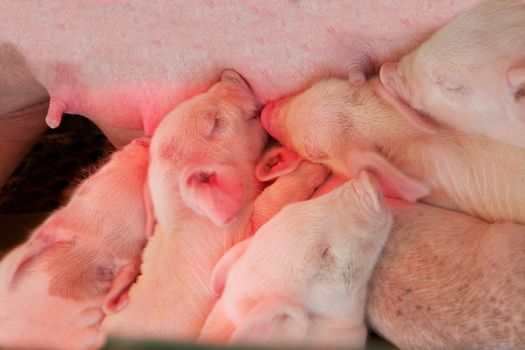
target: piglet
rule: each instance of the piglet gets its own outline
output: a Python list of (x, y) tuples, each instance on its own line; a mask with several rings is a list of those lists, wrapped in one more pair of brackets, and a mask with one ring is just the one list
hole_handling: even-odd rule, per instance
[(394, 215), (394, 226), (371, 280), (367, 311), (369, 321), (374, 330), (402, 349), (525, 349), (525, 226), (509, 222), (502, 222), (491, 224), (464, 214), (420, 203), (410, 204), (393, 200), (388, 203)]
[(525, 150), (481, 136), (469, 135), (444, 127), (434, 134), (425, 132), (407, 122), (383, 96), (384, 87), (376, 77), (359, 88), (352, 86), (345, 80), (333, 78), (317, 82), (302, 93), (268, 104), (262, 112), (261, 119), (263, 127), (284, 144), (309, 160), (327, 165), (338, 175), (348, 178), (357, 175), (363, 168), (373, 173), (381, 185), (385, 195), (413, 202), (420, 198), (425, 202), (471, 214), (488, 221), (512, 220), (525, 224)]
[(437, 120), (466, 132), (484, 135), (525, 149), (525, 2), (521, 0), (489, 0), (460, 13), (414, 51), (404, 57), (397, 63), (385, 63), (380, 70), (381, 81), (386, 87), (392, 100), (406, 118), (421, 129), (430, 131), (435, 130)]
[[(522, 349), (525, 345), (525, 330), (523, 326), (525, 315), (525, 226), (509, 222), (491, 224), (464, 214), (421, 203), (410, 203), (392, 199), (386, 199), (394, 218), (393, 229), (371, 277), (366, 312), (369, 323), (375, 331), (402, 349)], [(333, 175), (315, 193), (321, 193), (332, 190), (342, 180)]]
[(53, 214), (33, 232), (29, 240), (13, 250), (0, 262), (0, 346), (12, 348), (67, 349), (96, 348), (104, 342), (104, 336), (98, 328), (105, 314), (115, 312), (123, 308), (128, 301), (127, 290), (137, 275), (148, 226), (151, 221), (146, 200), (144, 195), (148, 162), (149, 139), (141, 137), (112, 155), (108, 163), (81, 184), (73, 193), (68, 203)]
[[(318, 164), (300, 164), (298, 155), (283, 148), (272, 149), (260, 160), (267, 136), (257, 119), (258, 103), (248, 83), (237, 72), (227, 70), (222, 73), (219, 81), (208, 91), (182, 103), (164, 118), (153, 136), (148, 181), (152, 197), (152, 204), (157, 222), (154, 233), (145, 250), (140, 277), (130, 291), (130, 304), (121, 312), (105, 319), (103, 326), (110, 334), (137, 338), (155, 338), (190, 341), (197, 338), (209, 312), (217, 300), (217, 296), (209, 284), (212, 270), (225, 251), (238, 242), (250, 236), (254, 230), (288, 202), (308, 198), (328, 174), (328, 170)], [(287, 173), (300, 179), (291, 187), (292, 181), (284, 182), (285, 186), (276, 189), (277, 181), (259, 197), (264, 186), (257, 176), (266, 181)], [(300, 177), (293, 174), (302, 171)]]
[[(377, 183), (367, 172), (361, 172), (357, 178), (349, 181), (335, 190), (316, 198), (288, 205), (259, 229), (255, 236), (236, 245), (225, 254), (217, 264), (212, 275), (212, 283), (216, 292), (223, 295), (209, 318), (223, 319), (233, 323), (231, 342), (263, 345), (298, 346), (340, 346), (361, 348), (365, 345), (367, 332), (364, 322), (365, 301), (368, 281), (391, 227), (392, 217)], [(202, 338), (213, 338), (215, 334), (203, 334)], [(209, 326), (209, 332), (217, 330)]]

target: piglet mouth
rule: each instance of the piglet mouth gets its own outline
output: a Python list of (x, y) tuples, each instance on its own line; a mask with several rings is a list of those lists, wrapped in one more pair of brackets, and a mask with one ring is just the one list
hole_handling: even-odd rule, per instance
[(264, 108), (261, 113), (261, 124), (264, 130), (265, 129), (271, 136), (276, 137), (274, 130), (272, 128), (272, 120), (274, 116), (276, 110), (276, 106), (272, 103), (268, 103)]

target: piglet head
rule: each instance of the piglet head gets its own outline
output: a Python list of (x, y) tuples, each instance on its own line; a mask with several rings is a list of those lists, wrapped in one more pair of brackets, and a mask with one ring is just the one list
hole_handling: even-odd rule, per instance
[(178, 169), (198, 159), (207, 160), (216, 160), (222, 163), (236, 161), (255, 163), (259, 157), (266, 140), (266, 135), (257, 120), (260, 105), (246, 81), (237, 73), (232, 70), (225, 70), (222, 74), (219, 82), (213, 85), (208, 92), (195, 96), (179, 105), (163, 119), (156, 131), (151, 143), (151, 161), (159, 160), (172, 162), (173, 168)]
[(324, 164), (337, 173), (356, 178), (361, 170), (367, 170), (376, 176), (386, 195), (410, 201), (414, 201), (429, 194), (427, 187), (415, 179), (410, 178), (378, 153), (373, 151), (378, 129), (383, 129), (385, 125), (377, 125), (385, 121), (369, 117), (371, 115), (384, 113), (381, 102), (372, 86), (367, 85), (359, 87), (352, 86), (345, 81), (336, 79), (328, 79), (316, 83), (302, 93), (274, 103), (268, 112), (262, 112), (263, 126), (271, 129), (281, 142), (295, 151), (302, 157), (316, 163)]
[[(347, 107), (352, 109), (345, 95), (346, 90), (349, 85), (346, 81), (338, 81), (333, 79), (318, 82), (310, 88), (299, 94), (268, 103), (261, 113), (261, 123), (265, 129), (281, 143), (297, 152), (301, 157), (317, 163), (326, 163), (338, 150), (339, 145), (350, 135), (345, 125), (346, 121), (342, 117)], [(353, 133), (354, 139), (357, 143), (357, 133)]]
[(208, 92), (196, 96), (182, 103), (166, 116), (156, 130), (151, 142), (148, 181), (151, 192), (152, 204), (159, 222), (167, 217), (172, 211), (174, 200), (180, 193), (185, 205), (207, 216), (220, 227), (226, 225), (234, 219), (247, 197), (255, 196), (253, 169), (266, 142), (266, 134), (258, 122), (259, 104), (247, 82), (234, 70), (225, 70), (221, 75), (219, 82), (213, 85)]
[(246, 202), (245, 188), (245, 184), (242, 176), (240, 176), (239, 171), (235, 166), (218, 164), (189, 166), (184, 169), (183, 174), (180, 179), (180, 190), (181, 196), (185, 204), (196, 212), (206, 216), (217, 226), (224, 227), (233, 222)]
[(384, 128), (384, 125), (376, 125), (381, 122), (370, 117), (370, 115), (381, 113), (380, 101), (374, 91), (367, 85), (356, 87), (350, 85), (347, 81), (336, 79), (327, 79), (316, 83), (306, 90), (296, 95), (272, 103), (266, 106), (261, 115), (262, 126), (271, 133), (283, 144), (296, 152), (302, 157), (312, 162), (325, 164), (335, 171), (342, 172), (342, 168), (334, 163), (338, 159), (344, 156), (344, 151), (348, 146), (366, 148), (374, 147), (372, 143), (377, 136), (377, 128)]
[(495, 68), (504, 63), (479, 60), (479, 56), (473, 59), (469, 54), (446, 57), (436, 53), (443, 51), (442, 46), (448, 44), (439, 40), (435, 41), (431, 39), (415, 51), (401, 59), (400, 63), (384, 63), (380, 70), (380, 80), (385, 89), (377, 88), (378, 93), (397, 109), (399, 113), (420, 130), (434, 132), (437, 128), (438, 121), (468, 133), (491, 135), (491, 131), (484, 124), (484, 120), (505, 120), (512, 117), (516, 120), (525, 119), (525, 102), (523, 97), (525, 86), (525, 69), (521, 67), (510, 68), (505, 76), (500, 69)]

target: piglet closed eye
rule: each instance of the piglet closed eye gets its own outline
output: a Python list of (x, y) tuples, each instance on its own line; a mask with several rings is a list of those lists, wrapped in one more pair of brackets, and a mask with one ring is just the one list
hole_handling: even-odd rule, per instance
[(402, 115), (391, 94), (377, 78), (373, 78), (361, 87), (351, 86), (346, 80), (330, 79), (319, 81), (301, 93), (273, 103), (268, 113), (262, 112), (265, 117), (262, 124), (276, 135), (279, 141), (291, 148), (302, 157), (309, 157), (313, 150), (322, 157), (310, 157), (315, 162), (328, 166), (336, 175), (347, 179), (355, 177), (362, 170), (368, 171), (375, 176), (386, 196), (412, 202), (417, 200), (470, 214), (490, 222), (510, 220), (525, 224), (525, 181), (522, 175), (525, 171), (525, 150), (485, 137), (463, 133), (441, 125), (433, 132), (426, 131)]

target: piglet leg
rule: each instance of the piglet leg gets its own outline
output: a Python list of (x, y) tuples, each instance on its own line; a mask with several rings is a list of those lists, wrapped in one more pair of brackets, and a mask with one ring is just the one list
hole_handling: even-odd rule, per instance
[(115, 277), (114, 277), (112, 286), (105, 299), (103, 307), (103, 311), (107, 314), (115, 313), (119, 311), (127, 305), (129, 301), (129, 297), (128, 293), (130, 287), (134, 282), (139, 272), (138, 266), (134, 263), (127, 263), (119, 268)]

